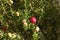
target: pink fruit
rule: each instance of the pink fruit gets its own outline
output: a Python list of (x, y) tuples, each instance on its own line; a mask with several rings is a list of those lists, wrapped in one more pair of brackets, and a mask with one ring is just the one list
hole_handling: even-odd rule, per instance
[(31, 16), (33, 17), (30, 17), (30, 22), (34, 24), (35, 24), (37, 20), (35, 16)]

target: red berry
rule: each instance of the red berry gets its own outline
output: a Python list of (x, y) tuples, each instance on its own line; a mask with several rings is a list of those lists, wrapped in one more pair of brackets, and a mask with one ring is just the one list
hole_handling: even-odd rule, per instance
[(30, 22), (34, 24), (35, 24), (37, 20), (35, 16), (33, 16), (30, 18)]
[(6, 27), (2, 27), (2, 30), (5, 31), (6, 31)]

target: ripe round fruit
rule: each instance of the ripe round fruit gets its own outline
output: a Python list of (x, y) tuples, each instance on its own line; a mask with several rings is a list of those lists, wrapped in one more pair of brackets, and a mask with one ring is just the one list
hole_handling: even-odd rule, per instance
[(34, 24), (35, 24), (37, 20), (35, 16), (33, 16), (30, 18), (30, 22)]

